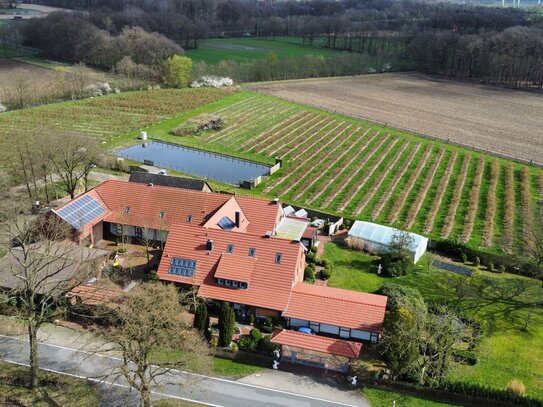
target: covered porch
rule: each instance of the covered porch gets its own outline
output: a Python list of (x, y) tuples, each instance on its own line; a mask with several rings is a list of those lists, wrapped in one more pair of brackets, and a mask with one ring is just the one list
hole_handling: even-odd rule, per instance
[(347, 372), (350, 360), (358, 358), (361, 352), (362, 344), (360, 343), (302, 333), (290, 330), (276, 330), (272, 337), (271, 342), (276, 343), (281, 345), (281, 361), (296, 364), (310, 366), (343, 373)]

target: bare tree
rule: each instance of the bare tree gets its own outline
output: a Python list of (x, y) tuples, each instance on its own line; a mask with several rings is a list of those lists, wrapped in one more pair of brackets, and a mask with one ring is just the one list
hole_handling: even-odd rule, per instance
[[(50, 158), (56, 173), (64, 183), (64, 188), (73, 200), (75, 196), (75, 192), (80, 181), (84, 180), (86, 190), (88, 187), (88, 176), (92, 168), (98, 161), (100, 155), (100, 151), (96, 141), (88, 137), (78, 134), (56, 134), (48, 136), (52, 139), (51, 145), (58, 146), (50, 151)], [(62, 149), (57, 147), (62, 145)]]
[(20, 318), (26, 323), (30, 350), (29, 358), (31, 387), (35, 389), (38, 385), (38, 346), (37, 337), (40, 327), (52, 318), (68, 292), (88, 279), (94, 272), (92, 265), (87, 262), (87, 251), (73, 243), (60, 242), (70, 234), (70, 227), (57, 217), (43, 218), (36, 220), (20, 214), (3, 211), (1, 225), (3, 229), (4, 247), (8, 254), (2, 259), (0, 278), (3, 286), (9, 289), (9, 298), (16, 299), (19, 305)]
[[(198, 332), (185, 323), (182, 318), (183, 310), (179, 302), (177, 292), (174, 286), (148, 282), (138, 287), (114, 302), (117, 307), (118, 324), (99, 330), (112, 345), (113, 349), (123, 354), (121, 362), (109, 375), (118, 378), (123, 377), (132, 388), (139, 392), (143, 407), (151, 407), (151, 393), (153, 388), (166, 384), (171, 377), (172, 369), (184, 369), (188, 367), (207, 370), (210, 362), (209, 349)], [(153, 352), (162, 349), (173, 351), (167, 361), (161, 361), (160, 366), (153, 364)]]

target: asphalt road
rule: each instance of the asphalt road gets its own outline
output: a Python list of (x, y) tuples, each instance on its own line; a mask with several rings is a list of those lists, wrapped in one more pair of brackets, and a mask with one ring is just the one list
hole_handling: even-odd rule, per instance
[[(203, 403), (210, 406), (233, 407), (252, 407), (256, 406), (279, 407), (330, 407), (353, 406), (348, 404), (281, 391), (223, 379), (176, 371), (166, 375), (154, 395), (157, 398), (172, 398)], [(119, 359), (107, 356), (88, 353), (61, 346), (41, 343), (39, 347), (40, 361), (41, 368), (55, 372), (89, 379), (99, 383), (104, 394), (111, 399), (103, 405), (123, 404), (128, 405), (135, 404), (137, 397), (122, 378), (115, 379), (111, 374), (119, 363)], [(28, 363), (28, 343), (20, 339), (0, 335), (0, 358), (13, 363), (24, 364)], [(117, 404), (113, 401), (125, 400)], [(363, 398), (360, 405), (365, 405)]]

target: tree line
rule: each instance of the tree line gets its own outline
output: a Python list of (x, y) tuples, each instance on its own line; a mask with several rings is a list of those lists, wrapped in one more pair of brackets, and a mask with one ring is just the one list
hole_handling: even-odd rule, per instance
[[(420, 71), (519, 87), (541, 87), (543, 20), (540, 14), (515, 8), (481, 7), (462, 4), (421, 2), (414, 0), (395, 1), (317, 0), (304, 2), (290, 1), (273, 4), (251, 2), (240, 0), (162, 0), (158, 2), (149, 0), (80, 0), (75, 2), (60, 0), (41, 0), (37, 3), (76, 9), (69, 13), (54, 13), (43, 19), (24, 23), (19, 34), (25, 44), (42, 50), (46, 56), (112, 69), (137, 71), (147, 77), (159, 77), (156, 61), (188, 49), (200, 47), (202, 39), (229, 36), (268, 37), (275, 39), (279, 36), (301, 37), (304, 44), (369, 55), (387, 61), (401, 61), (404, 66), (417, 67)], [(347, 57), (337, 56), (336, 65), (351, 62)], [(267, 80), (282, 77), (271, 72), (264, 75)], [(256, 80), (257, 74), (249, 75), (245, 73), (236, 76)], [(310, 72), (298, 73), (294, 77), (315, 76)], [(256, 64), (252, 65), (252, 72), (261, 68)], [(285, 59), (282, 64), (293, 64)], [(240, 70), (250, 69), (240, 65)]]

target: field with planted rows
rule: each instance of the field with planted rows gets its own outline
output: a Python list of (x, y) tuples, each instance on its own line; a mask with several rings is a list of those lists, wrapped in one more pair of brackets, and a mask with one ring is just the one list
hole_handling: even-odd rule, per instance
[(282, 100), (246, 91), (243, 99), (238, 95), (231, 105), (217, 111), (227, 123), (220, 131), (211, 132), (190, 141), (193, 145), (233, 154), (284, 158), (284, 168), (261, 184), (257, 191), (270, 196), (278, 196), (284, 201), (356, 218), (394, 225), (437, 238), (459, 239), (475, 247), (484, 247), (498, 251), (501, 247), (510, 252), (518, 252), (531, 243), (528, 231), (532, 229), (532, 223), (543, 216), (539, 203), (543, 186), (543, 171), (537, 168), (511, 162), (463, 148), (314, 109)]
[(127, 133), (176, 116), (190, 110), (217, 100), (225, 96), (229, 92), (215, 89), (186, 89), (182, 90), (161, 90), (130, 92), (74, 102), (62, 103), (0, 114), (0, 143), (12, 136), (20, 137), (27, 133), (33, 133), (47, 131), (60, 131), (70, 133), (74, 132), (96, 137), (105, 141), (121, 136)]

